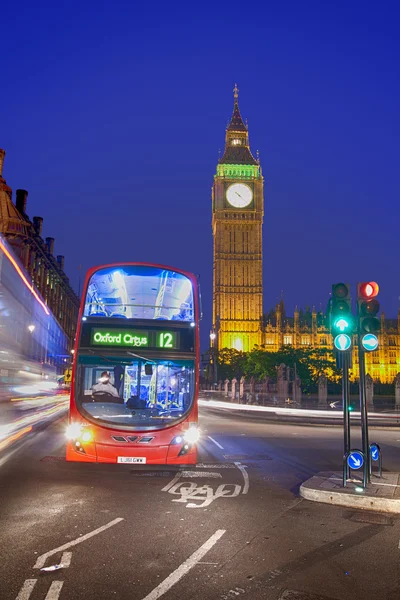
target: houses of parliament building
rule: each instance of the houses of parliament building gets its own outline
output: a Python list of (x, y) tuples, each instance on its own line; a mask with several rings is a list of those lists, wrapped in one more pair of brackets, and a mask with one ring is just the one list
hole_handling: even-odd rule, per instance
[[(286, 345), (296, 348), (315, 347), (332, 351), (333, 345), (327, 317), (314, 309), (305, 312), (295, 309), (293, 317), (287, 318), (282, 300), (268, 315), (263, 315), (262, 238), (262, 227), (264, 211), (263, 177), (259, 159), (254, 157), (250, 149), (248, 127), (241, 117), (238, 101), (238, 89), (235, 84), (233, 113), (226, 130), (224, 153), (218, 162), (212, 190), (213, 274), (213, 312), (212, 343), (217, 349), (232, 348), (245, 352), (250, 351), (256, 346), (262, 346), (268, 351), (277, 351)], [(366, 370), (376, 382), (391, 383), (400, 371), (400, 311), (397, 319), (386, 319), (382, 311), (378, 351), (366, 353)], [(352, 375), (358, 377), (357, 347), (355, 338)]]

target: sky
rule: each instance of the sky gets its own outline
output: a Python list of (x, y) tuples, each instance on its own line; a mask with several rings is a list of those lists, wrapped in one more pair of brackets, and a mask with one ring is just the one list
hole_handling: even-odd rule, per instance
[(212, 273), (211, 186), (233, 106), (233, 86), (238, 82), (240, 111), (248, 121), (252, 154), (259, 150), (265, 185), (265, 212), (263, 230), (265, 311), (275, 305), (283, 290), (287, 314), (292, 314), (295, 305), (326, 307), (332, 284), (343, 280), (355, 286), (357, 281), (376, 280), (381, 288), (379, 298), (387, 317), (395, 317), (400, 306), (399, 261), (399, 202), (400, 76), (399, 10), (395, 3), (349, 2), (196, 2), (146, 2), (115, 0), (111, 3), (73, 0), (66, 2), (3, 0), (1, 11), (1, 43), (0, 147), (6, 150), (3, 174), (9, 186), (29, 190), (27, 214), (44, 216), (43, 236), (55, 237), (55, 253), (66, 255), (65, 268), (74, 288), (78, 291), (80, 274), (93, 265), (118, 261), (148, 261), (174, 266), (200, 274), (204, 312), (202, 339), (205, 344), (211, 327)]

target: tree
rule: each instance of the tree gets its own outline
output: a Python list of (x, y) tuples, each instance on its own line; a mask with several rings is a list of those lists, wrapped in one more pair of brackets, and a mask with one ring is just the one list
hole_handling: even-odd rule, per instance
[(274, 377), (276, 374), (276, 353), (266, 351), (260, 348), (256, 348), (247, 354), (244, 366), (244, 371), (246, 376), (255, 378), (260, 380), (266, 377)]
[(284, 346), (277, 352), (271, 352), (261, 347), (255, 347), (251, 352), (245, 353), (232, 349), (225, 348), (218, 352), (218, 372), (221, 380), (239, 378), (243, 375), (248, 378), (253, 377), (258, 380), (266, 378), (276, 378), (278, 366), (282, 363), (293, 369), (296, 364), (297, 376), (301, 379), (302, 390), (306, 393), (314, 391), (319, 377), (323, 374), (327, 377), (328, 381), (335, 382), (339, 381), (341, 374), (337, 367), (332, 353), (324, 349), (309, 347), (295, 348), (291, 346)]
[(244, 366), (246, 359), (246, 353), (244, 353), (235, 349), (223, 348), (217, 352), (217, 359), (219, 379), (223, 380), (227, 379), (231, 380), (235, 377), (239, 380), (244, 374)]

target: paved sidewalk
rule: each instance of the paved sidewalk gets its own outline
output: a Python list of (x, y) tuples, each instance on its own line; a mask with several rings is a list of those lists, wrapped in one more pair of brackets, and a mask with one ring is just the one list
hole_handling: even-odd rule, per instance
[(361, 479), (353, 479), (347, 482), (347, 487), (343, 487), (342, 472), (322, 472), (306, 481), (300, 486), (300, 495), (307, 500), (361, 509), (400, 514), (400, 473), (383, 473), (381, 479), (373, 474), (371, 478), (371, 483), (363, 491)]

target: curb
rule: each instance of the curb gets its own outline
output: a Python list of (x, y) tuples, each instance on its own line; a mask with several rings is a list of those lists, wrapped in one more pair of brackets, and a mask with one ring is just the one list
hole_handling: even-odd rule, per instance
[(339, 506), (385, 513), (400, 514), (400, 498), (395, 498), (381, 497), (367, 493), (372, 490), (368, 487), (365, 491), (360, 493), (354, 492), (349, 488), (344, 491), (337, 491), (330, 489), (322, 489), (316, 486), (312, 488), (312, 479), (322, 479), (317, 476), (305, 482), (300, 487), (300, 496), (305, 499), (310, 501), (329, 504)]

